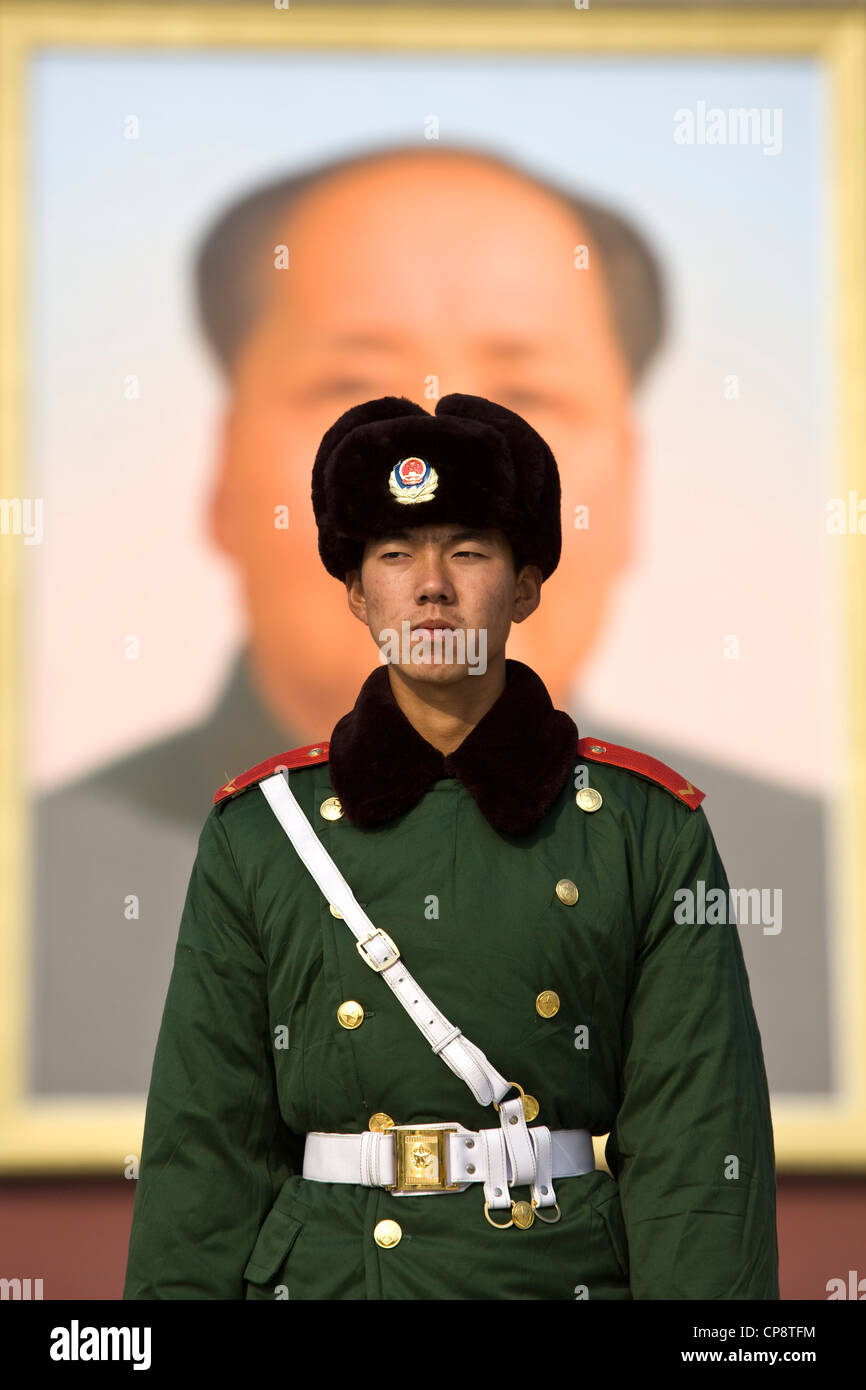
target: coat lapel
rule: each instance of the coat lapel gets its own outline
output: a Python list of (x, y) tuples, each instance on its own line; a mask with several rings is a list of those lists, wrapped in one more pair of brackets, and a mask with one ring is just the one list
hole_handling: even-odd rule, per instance
[(456, 750), (445, 756), (418, 733), (394, 699), (385, 664), (374, 670), (364, 683), (353, 709), (338, 722), (331, 735), (329, 758), (330, 779), (349, 821), (358, 827), (376, 826), (410, 810), (438, 778), (456, 778), (465, 786), (489, 822), (503, 834), (522, 834), (533, 828), (557, 798), (577, 761), (578, 729), (568, 713), (555, 709), (540, 677), (524, 663), (506, 658), (506, 684), (500, 696)]

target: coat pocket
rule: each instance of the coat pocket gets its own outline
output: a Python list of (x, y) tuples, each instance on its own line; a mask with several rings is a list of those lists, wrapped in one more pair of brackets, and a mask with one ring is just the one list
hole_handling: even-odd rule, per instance
[(615, 1189), (610, 1194), (594, 1205), (594, 1212), (603, 1222), (610, 1244), (624, 1279), (629, 1280), (629, 1263), (627, 1235), (621, 1205), (618, 1187), (613, 1179), (608, 1179)]
[[(274, 1205), (263, 1223), (243, 1273), (243, 1278), (249, 1285), (262, 1286), (280, 1282), (275, 1277), (286, 1263), (293, 1246), (303, 1227), (303, 1222)], [(274, 1291), (272, 1287), (266, 1290), (258, 1289), (254, 1291), (248, 1290), (247, 1297), (274, 1297)]]

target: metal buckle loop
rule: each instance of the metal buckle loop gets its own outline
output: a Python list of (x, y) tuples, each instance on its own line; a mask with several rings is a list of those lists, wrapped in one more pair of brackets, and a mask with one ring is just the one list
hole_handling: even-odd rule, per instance
[[(395, 943), (383, 929), (378, 929), (364, 939), (356, 942), (356, 948), (364, 961), (377, 973), (386, 969), (396, 962), (400, 957), (400, 952)], [(371, 957), (367, 949), (368, 943), (380, 937), (391, 957), (380, 963)]]
[(554, 1203), (554, 1209), (557, 1213), (555, 1217), (546, 1217), (542, 1215), (538, 1205), (534, 1198), (531, 1204), (536, 1218), (546, 1224), (555, 1224), (560, 1220), (561, 1212), (558, 1202)]
[(410, 1195), (417, 1193), (460, 1190), (460, 1184), (449, 1182), (447, 1168), (448, 1143), (446, 1135), (458, 1132), (456, 1127), (438, 1129), (422, 1126), (402, 1129), (394, 1128), (387, 1131), (394, 1136), (396, 1181), (395, 1187), (388, 1190)]
[[(507, 1222), (501, 1223), (493, 1220), (489, 1214), (489, 1203), (485, 1200), (484, 1207), (484, 1215), (490, 1225), (498, 1229), (507, 1229), (513, 1226), (513, 1215)], [(512, 1202), (512, 1213), (514, 1204)]]
[[(524, 1088), (518, 1082), (509, 1082), (509, 1087), (514, 1088), (519, 1092), (525, 1119), (527, 1123), (537, 1118), (539, 1111), (539, 1103), (535, 1097), (524, 1092)], [(499, 1113), (500, 1104), (493, 1100), (493, 1109)]]

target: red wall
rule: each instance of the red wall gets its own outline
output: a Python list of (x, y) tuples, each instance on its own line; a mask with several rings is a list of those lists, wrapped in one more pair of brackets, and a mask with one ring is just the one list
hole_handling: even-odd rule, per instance
[[(117, 1299), (121, 1298), (134, 1194), (134, 1182), (116, 1178), (52, 1178), (0, 1178), (0, 1277), (42, 1278), (44, 1299)], [(858, 1270), (858, 1278), (866, 1279), (866, 1177), (779, 1177), (777, 1202), (780, 1257), (780, 1282), (782, 1299), (824, 1300), (827, 1281), (838, 1276), (847, 1282), (849, 1269)]]

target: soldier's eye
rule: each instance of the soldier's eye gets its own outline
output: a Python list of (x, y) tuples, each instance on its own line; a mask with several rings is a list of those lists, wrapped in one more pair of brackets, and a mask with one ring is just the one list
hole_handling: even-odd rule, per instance
[[(484, 552), (477, 552), (470, 550), (462, 550), (458, 552), (454, 552), (454, 557), (463, 556), (468, 556), (476, 558), (488, 558)], [(391, 551), (386, 552), (381, 552), (379, 558), (385, 559), (394, 557), (407, 556), (409, 552)]]

